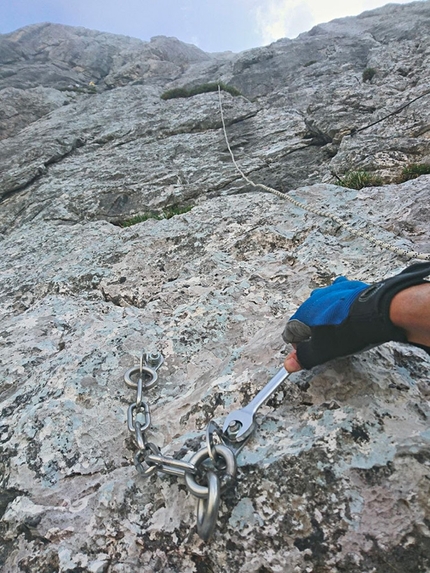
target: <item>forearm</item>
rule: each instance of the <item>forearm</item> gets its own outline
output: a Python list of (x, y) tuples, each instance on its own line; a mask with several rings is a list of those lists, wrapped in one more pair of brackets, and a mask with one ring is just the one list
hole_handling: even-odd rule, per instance
[(404, 329), (409, 342), (419, 344), (430, 347), (430, 283), (426, 283), (408, 288), (401, 291), (394, 296), (390, 306), (390, 318), (394, 325)]

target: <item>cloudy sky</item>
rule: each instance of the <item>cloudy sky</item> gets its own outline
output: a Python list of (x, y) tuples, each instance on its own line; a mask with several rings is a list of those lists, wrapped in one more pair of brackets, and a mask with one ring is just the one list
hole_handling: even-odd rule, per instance
[[(0, 0), (0, 33), (7, 33), (29, 24), (40, 22), (53, 22), (127, 35), (147, 40), (156, 35), (174, 36), (185, 42), (196, 44), (205, 51), (239, 51), (267, 44), (282, 37), (293, 38), (317, 24), (348, 15), (353, 15), (387, 4), (384, 0), (194, 0)], [(401, 5), (410, 0), (396, 0)]]

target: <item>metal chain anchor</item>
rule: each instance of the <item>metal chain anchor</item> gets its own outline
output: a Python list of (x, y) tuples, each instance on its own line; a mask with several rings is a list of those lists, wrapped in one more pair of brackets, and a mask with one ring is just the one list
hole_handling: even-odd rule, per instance
[[(136, 401), (130, 404), (127, 414), (127, 423), (129, 431), (133, 434), (138, 450), (134, 456), (134, 460), (137, 470), (143, 475), (148, 477), (156, 471), (155, 467), (144, 468), (141, 462), (146, 452), (158, 452), (158, 448), (153, 444), (146, 440), (145, 432), (151, 426), (151, 415), (149, 403), (143, 400), (143, 389), (149, 390), (156, 384), (158, 377), (157, 370), (164, 361), (163, 356), (159, 353), (150, 354), (142, 352), (139, 366), (129, 369), (124, 376), (125, 383), (130, 387), (136, 390)], [(138, 374), (138, 378), (136, 382), (132, 379)], [(144, 381), (144, 377), (149, 379)]]
[(143, 399), (143, 392), (150, 389), (156, 384), (158, 377), (157, 371), (165, 360), (160, 353), (147, 353), (143, 350), (139, 365), (128, 370), (124, 376), (125, 383), (130, 387), (136, 390), (136, 400), (128, 407), (127, 418), (128, 429), (133, 435), (137, 448), (134, 458), (135, 467), (141, 475), (147, 478), (158, 472), (183, 477), (189, 492), (197, 498), (197, 531), (200, 537), (205, 541), (209, 540), (215, 528), (218, 515), (221, 494), (231, 483), (236, 476), (237, 468), (235, 453), (223, 443), (214, 444), (213, 437), (210, 437), (207, 446), (194, 453), (188, 461), (178, 459), (163, 455), (158, 447), (147, 439), (146, 433), (151, 426), (151, 413), (149, 403)]
[[(215, 421), (211, 420), (206, 429), (206, 446), (192, 454), (188, 461), (178, 459), (163, 455), (158, 447), (146, 439), (146, 432), (151, 426), (150, 406), (143, 398), (143, 389), (151, 389), (158, 379), (157, 370), (162, 364), (164, 360), (160, 353), (150, 354), (143, 352), (140, 361), (140, 365), (127, 371), (125, 375), (125, 383), (137, 391), (136, 401), (129, 405), (127, 418), (128, 428), (133, 435), (138, 449), (134, 457), (135, 466), (142, 476), (149, 477), (157, 472), (183, 477), (188, 491), (197, 498), (197, 532), (204, 541), (209, 540), (215, 528), (220, 504), (220, 496), (231, 484), (237, 473), (237, 456), (252, 434), (255, 428), (255, 416), (258, 410), (288, 377), (289, 373), (283, 367), (246, 406), (229, 414), (226, 418), (222, 430)], [(137, 383), (131, 378), (138, 374)], [(149, 378), (145, 383), (143, 379), (144, 375)]]

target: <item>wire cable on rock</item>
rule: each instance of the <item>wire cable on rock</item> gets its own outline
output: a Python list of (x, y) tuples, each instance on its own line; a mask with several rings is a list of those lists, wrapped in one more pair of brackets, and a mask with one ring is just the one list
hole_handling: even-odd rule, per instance
[(375, 238), (373, 235), (367, 232), (354, 229), (352, 226), (336, 215), (327, 210), (318, 209), (303, 203), (295, 199), (288, 194), (283, 193), (275, 189), (260, 183), (253, 182), (242, 170), (238, 164), (231, 149), (228, 138), (226, 128), (222, 103), (221, 90), (218, 85), (218, 93), (221, 118), (225, 141), (233, 163), (237, 171), (246, 182), (253, 187), (262, 189), (282, 199), (291, 203), (295, 206), (313, 214), (333, 220), (335, 222), (354, 236), (367, 239), (373, 245), (392, 252), (399, 256), (409, 259), (416, 259), (430, 261), (430, 254), (419, 253), (413, 250), (408, 251), (404, 249)]
[(367, 129), (377, 124), (398, 113), (416, 101), (430, 94), (430, 90), (423, 94), (402, 105), (398, 108), (389, 114), (378, 120), (373, 122), (372, 123), (358, 129), (352, 129), (349, 135), (353, 136), (358, 133)]

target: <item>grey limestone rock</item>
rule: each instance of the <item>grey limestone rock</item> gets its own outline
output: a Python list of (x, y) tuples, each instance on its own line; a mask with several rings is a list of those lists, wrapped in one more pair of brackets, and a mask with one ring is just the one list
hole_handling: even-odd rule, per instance
[(146, 78), (173, 78), (182, 70), (181, 66), (186, 66), (191, 63), (212, 59), (209, 55), (194, 46), (180, 42), (175, 38), (157, 36), (147, 43), (133, 38), (66, 26), (45, 23), (30, 26), (9, 34), (3, 35), (0, 40), (0, 56), (2, 60), (2, 70), (0, 74), (0, 87), (30, 88), (38, 86), (53, 87), (65, 90), (87, 89), (88, 83), (92, 81), (102, 89), (111, 88)]
[[(430, 253), (430, 174), (399, 184), (400, 171), (411, 163), (429, 164), (428, 37), (429, 3), (417, 2), (402, 6), (394, 5), (320, 26), (297, 38), (238, 54), (206, 54), (173, 38), (155, 37), (150, 42), (43, 23), (0, 37), (1, 78), (0, 273), (0, 567), (6, 573), (224, 573), (389, 573), (428, 573), (430, 566), (430, 356), (414, 346), (391, 343), (292, 376), (258, 413), (256, 432), (238, 457), (238, 478), (223, 495), (215, 535), (205, 544), (196, 533), (195, 501), (180, 478), (158, 474), (145, 481), (132, 465), (137, 446), (127, 428), (127, 408), (136, 396), (123, 380), (124, 372), (138, 363), (141, 350), (161, 351), (165, 357), (157, 385), (144, 395), (151, 405), (152, 423), (147, 436), (167, 454), (186, 459), (204, 443), (206, 426), (212, 418), (221, 424), (229, 412), (247, 403), (276, 372), (288, 350), (280, 336), (286, 320), (315, 287), (325, 286), (340, 274), (371, 283), (402, 270), (409, 261), (351, 234), (333, 221), (308, 212), (276, 196), (255, 189), (234, 169), (223, 135), (216, 92), (165, 101), (159, 97), (168, 88), (221, 80), (242, 90), (242, 97), (221, 94), (229, 139), (241, 168), (253, 181), (278, 188), (303, 204), (333, 212), (355, 228), (403, 249)], [(385, 185), (354, 190), (334, 185), (335, 177), (362, 168), (382, 178)], [(398, 113), (362, 132), (352, 133), (419, 97)], [(367, 66), (377, 70), (371, 81), (362, 81)], [(123, 225), (135, 215), (147, 220), (127, 227)]]
[(1, 89), (0, 110), (0, 139), (5, 139), (12, 136), (28, 125), (52, 111), (60, 106), (69, 104), (73, 99), (73, 95), (62, 93), (57, 90), (50, 88), (38, 87), (27, 89), (19, 89), (11, 87)]

